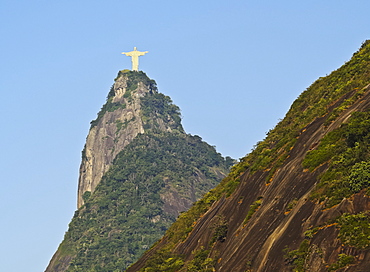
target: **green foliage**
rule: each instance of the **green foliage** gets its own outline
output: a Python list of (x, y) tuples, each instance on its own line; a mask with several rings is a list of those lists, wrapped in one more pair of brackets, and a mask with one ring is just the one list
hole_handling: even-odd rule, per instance
[(243, 222), (243, 225), (245, 225), (257, 210), (260, 206), (262, 203), (262, 197), (259, 197), (255, 202), (253, 202), (252, 206), (251, 204), (249, 210)]
[(123, 97), (127, 99), (128, 101), (132, 101), (132, 90), (131, 90), (127, 88), (124, 94), (123, 93)]
[[(134, 261), (157, 240), (163, 235), (165, 231), (175, 219), (175, 215), (164, 212), (163, 207), (164, 203), (161, 197), (170, 188), (176, 189), (178, 194), (191, 202), (193, 197), (192, 190), (198, 199), (219, 181), (219, 176), (214, 174), (216, 168), (219, 173), (227, 171), (226, 162), (214, 148), (202, 141), (200, 137), (168, 132), (156, 133), (149, 132), (138, 136), (121, 152), (116, 157), (111, 168), (104, 176), (93, 194), (86, 201), (84, 206), (76, 212), (65, 238), (75, 244), (77, 257), (72, 261), (69, 271), (88, 271), (92, 269), (99, 271), (112, 271), (125, 268)], [(170, 255), (162, 266), (163, 270), (155, 271), (176, 271), (177, 267), (181, 266), (181, 260)]]
[(228, 197), (233, 193), (238, 186), (240, 182), (240, 178), (235, 178), (237, 179), (230, 179), (229, 182), (225, 183), (224, 192), (225, 190), (225, 196)]
[(355, 247), (361, 249), (370, 249), (370, 217), (369, 213), (359, 213), (357, 214), (344, 214), (337, 220), (339, 229), (339, 238), (344, 244)]
[(354, 256), (350, 255), (343, 254), (339, 254), (338, 257), (338, 261), (335, 263), (330, 265), (328, 269), (328, 271), (334, 271), (347, 266), (348, 265), (354, 263), (355, 259)]
[(124, 104), (122, 104), (118, 102), (112, 102), (113, 98), (114, 97), (110, 98), (109, 98), (105, 104), (103, 106), (99, 112), (98, 115), (97, 119), (94, 120), (90, 122), (91, 126), (92, 127), (96, 126), (100, 120), (106, 112), (112, 112), (120, 108), (124, 109), (127, 106)]
[(201, 248), (194, 253), (194, 258), (188, 263), (186, 271), (189, 272), (210, 272), (215, 271), (214, 268), (215, 262), (216, 261), (211, 258), (208, 257), (209, 253), (209, 250), (205, 250), (204, 248)]
[(135, 121), (135, 115), (132, 119), (128, 120), (125, 120), (123, 123), (121, 120), (117, 120), (115, 121), (117, 130), (116, 129), (116, 134), (118, 134), (120, 130), (127, 128), (128, 124), (131, 122)]
[[(270, 171), (267, 182), (271, 178), (276, 170), (283, 162), (296, 142), (296, 138), (300, 135), (306, 126), (311, 123), (314, 119), (328, 114), (331, 105), (336, 102), (345, 95), (348, 97), (336, 107), (336, 111), (328, 117), (329, 122), (334, 120), (339, 113), (354, 103), (363, 93), (362, 89), (370, 82), (370, 41), (366, 41), (362, 46), (360, 50), (353, 55), (352, 59), (340, 68), (329, 75), (316, 81), (305, 91), (298, 97), (283, 120), (278, 123), (276, 127), (268, 132), (265, 140), (258, 143), (250, 154), (241, 160), (234, 170), (238, 171), (235, 175), (239, 175), (248, 169), (252, 172), (263, 170)], [(317, 156), (320, 160), (317, 163), (326, 161), (329, 157), (330, 153), (336, 152), (336, 147), (326, 145), (326, 152), (311, 154), (313, 162)]]
[[(151, 92), (155, 92), (157, 89), (155, 81), (148, 78), (145, 73), (141, 71), (136, 71), (124, 70), (119, 72), (117, 77), (116, 77), (115, 81), (122, 77), (126, 77), (126, 84), (127, 82), (126, 90), (123, 96), (129, 104), (132, 100), (132, 92), (137, 89), (139, 82), (145, 85)], [(110, 92), (108, 93), (107, 100), (99, 112), (97, 118), (90, 122), (91, 126), (92, 127), (96, 126), (101, 118), (103, 117), (106, 112), (112, 112), (120, 108), (125, 109), (127, 104), (123, 103), (117, 102), (112, 102), (115, 94), (113, 86), (112, 85)]]
[(370, 162), (366, 161), (361, 161), (363, 162), (357, 163), (352, 167), (348, 180), (349, 186), (351, 190), (351, 191), (356, 192), (360, 191), (361, 189), (366, 188), (370, 186)]
[(352, 121), (347, 124), (345, 134), (347, 145), (352, 148), (355, 147), (356, 143), (366, 141), (364, 140), (369, 140), (370, 126), (370, 113), (368, 112), (355, 112), (352, 117)]
[[(126, 69), (126, 70), (119, 71), (119, 72), (115, 80), (116, 81), (121, 77), (127, 77), (128, 80), (126, 89), (129, 93), (137, 88), (139, 83), (141, 83), (148, 87), (152, 92), (157, 90), (156, 83), (156, 82), (148, 77), (147, 76), (144, 72), (140, 71), (131, 71)], [(113, 95), (110, 93), (108, 96), (109, 99), (109, 95)]]
[[(166, 246), (155, 252), (148, 260), (145, 266), (145, 269), (152, 269), (151, 263), (156, 262), (161, 259), (160, 255), (167, 254), (166, 256), (176, 257), (176, 254), (172, 253), (172, 248), (177, 244), (185, 240), (193, 229), (196, 222), (209, 208), (213, 203), (221, 198), (221, 197), (226, 195), (229, 187), (228, 184), (234, 180), (229, 176), (222, 180), (220, 184), (215, 188), (211, 190), (203, 196), (203, 198), (196, 202), (187, 212), (181, 213), (177, 219), (166, 232), (164, 238), (162, 238), (167, 240)], [(220, 237), (224, 236), (226, 227), (220, 227), (219, 230)], [(145, 271), (144, 269), (141, 271)]]
[(81, 158), (82, 160), (86, 159), (86, 144), (85, 144), (83, 149), (81, 153)]
[(296, 199), (294, 199), (289, 203), (288, 204), (286, 208), (286, 212), (290, 212), (294, 207), (297, 203), (298, 201), (298, 199), (294, 198)]
[(229, 156), (226, 156), (225, 159), (226, 167), (227, 165), (228, 169), (230, 168), (237, 163), (237, 161)]
[(84, 202), (87, 202), (91, 195), (91, 191), (86, 191), (82, 196)]
[(291, 266), (292, 264), (293, 270), (291, 271), (298, 272), (302, 272), (306, 271), (305, 267), (305, 263), (309, 253), (310, 241), (305, 239), (300, 245), (298, 249), (290, 251), (288, 247), (284, 250), (286, 254), (285, 255), (286, 260)]
[(329, 161), (336, 155), (343, 152), (346, 148), (345, 142), (343, 138), (343, 132), (340, 128), (327, 134), (322, 140), (320, 144), (317, 149), (308, 152), (302, 163), (303, 167), (308, 168), (312, 171), (313, 170), (320, 165)]
[(315, 228), (310, 228), (306, 231), (304, 233), (305, 238), (312, 239), (314, 235), (318, 232), (319, 228), (320, 227), (313, 227)]
[(370, 184), (370, 166), (368, 160), (370, 156), (370, 128), (369, 124), (370, 116), (370, 112), (355, 112), (351, 117), (346, 124), (326, 135), (315, 150), (308, 152), (303, 162), (303, 166), (312, 170), (321, 164), (328, 163), (329, 168), (324, 174), (320, 176), (320, 181), (316, 188), (312, 194), (312, 198), (318, 200), (322, 201), (326, 200), (326, 205), (329, 207), (339, 203), (342, 199), (360, 191), (361, 189), (368, 188)]
[(222, 242), (224, 242), (226, 239), (227, 234), (228, 230), (228, 224), (226, 220), (224, 218), (220, 217), (217, 222), (213, 227), (213, 233), (212, 237), (210, 241), (210, 244), (212, 244), (217, 241)]
[[(142, 117), (144, 124), (144, 129), (151, 129), (155, 131), (161, 130), (161, 122), (165, 122), (173, 129), (183, 132), (183, 129), (181, 123), (181, 118), (180, 111), (179, 107), (173, 104), (171, 98), (163, 94), (154, 92), (155, 93), (149, 93), (141, 98), (141, 104), (142, 106), (141, 111)], [(161, 118), (159, 123), (158, 118)]]
[(159, 250), (161, 251), (156, 252), (155, 258), (151, 258), (148, 262), (148, 267), (145, 268), (140, 270), (140, 272), (161, 272), (159, 271), (168, 272), (172, 272), (179, 271), (179, 270), (184, 264), (184, 262), (181, 256), (177, 255), (169, 254), (169, 252), (164, 250)]

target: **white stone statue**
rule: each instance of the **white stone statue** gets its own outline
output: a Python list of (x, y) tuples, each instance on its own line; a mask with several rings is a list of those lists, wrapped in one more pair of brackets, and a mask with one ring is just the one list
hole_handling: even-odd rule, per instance
[(121, 53), (131, 57), (132, 67), (132, 71), (138, 71), (139, 60), (139, 56), (142, 56), (149, 52), (148, 51), (144, 51), (144, 52), (137, 51), (136, 47), (134, 47), (134, 51), (128, 52), (123, 52)]

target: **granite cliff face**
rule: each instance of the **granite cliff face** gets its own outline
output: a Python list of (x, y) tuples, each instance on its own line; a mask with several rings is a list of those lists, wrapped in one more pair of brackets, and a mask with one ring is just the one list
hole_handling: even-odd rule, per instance
[(276, 271), (342, 271), (365, 272), (370, 270), (370, 41), (366, 41), (349, 62), (326, 77), (318, 80), (298, 97), (285, 117), (275, 128), (268, 132), (266, 139), (257, 144), (255, 150), (234, 166), (228, 176), (187, 212), (182, 214), (161, 240), (126, 271), (195, 271), (199, 272), (224, 271), (242, 272), (249, 271), (267, 272)]
[(148, 78), (143, 72), (123, 70), (119, 73), (96, 120), (92, 121), (90, 131), (83, 151), (78, 190), (78, 207), (63, 240), (46, 270), (47, 272), (78, 271), (122, 271), (139, 258), (154, 242), (160, 238), (181, 212), (185, 211), (225, 177), (233, 161), (231, 158), (224, 159), (214, 148), (206, 143), (198, 136), (193, 136), (185, 133), (181, 124), (180, 110), (169, 97), (158, 92), (154, 81)]
[[(103, 176), (112, 164), (113, 160), (117, 155), (126, 146), (139, 134), (145, 133), (144, 127), (143, 116), (141, 110), (141, 98), (151, 92), (157, 92), (155, 82), (147, 79), (140, 81), (130, 78), (128, 72), (124, 73), (120, 72), (108, 96), (108, 101), (103, 107), (96, 120), (92, 121), (92, 125), (86, 140), (80, 170), (78, 189), (78, 201), (77, 205), (79, 209), (84, 204), (83, 195), (86, 192), (93, 192)], [(153, 122), (157, 122), (160, 130), (167, 131), (171, 131), (171, 124), (175, 123), (175, 120), (166, 120), (166, 122), (155, 116)]]

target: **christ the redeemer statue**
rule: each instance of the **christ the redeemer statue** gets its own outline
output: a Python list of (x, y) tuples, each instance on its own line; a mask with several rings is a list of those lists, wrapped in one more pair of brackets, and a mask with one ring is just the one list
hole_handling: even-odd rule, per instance
[(138, 71), (139, 60), (139, 56), (142, 56), (149, 52), (148, 51), (144, 51), (144, 52), (137, 51), (136, 47), (134, 47), (134, 51), (128, 52), (123, 52), (121, 53), (131, 57), (132, 65), (132, 71)]

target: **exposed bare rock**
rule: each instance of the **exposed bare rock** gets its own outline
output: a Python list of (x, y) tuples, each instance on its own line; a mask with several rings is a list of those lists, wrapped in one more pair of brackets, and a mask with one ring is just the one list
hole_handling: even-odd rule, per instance
[(350, 61), (326, 77), (318, 80), (298, 97), (283, 120), (269, 132), (265, 140), (258, 143), (255, 149), (235, 166), (221, 184), (199, 201), (187, 212), (181, 215), (160, 241), (127, 270), (128, 272), (141, 271), (231, 271), (235, 272), (308, 271), (346, 271), (361, 272), (370, 271), (370, 244), (369, 240), (370, 226), (370, 169), (356, 167), (360, 165), (369, 165), (370, 151), (370, 73), (370, 41), (366, 41)]
[[(151, 85), (146, 85), (142, 82), (138, 82), (137, 87), (133, 90), (128, 90), (128, 77), (124, 73), (120, 73), (113, 86), (107, 104), (115, 105), (109, 110), (104, 112), (92, 126), (87, 137), (80, 168), (80, 173), (78, 187), (78, 201), (77, 205), (79, 209), (84, 204), (83, 195), (86, 191), (93, 192), (104, 174), (109, 168), (117, 154), (135, 138), (139, 133), (144, 133), (144, 129), (141, 111), (140, 112), (141, 105), (140, 98), (149, 92), (155, 92)], [(160, 128), (165, 131), (171, 129), (163, 122), (161, 122)]]
[(225, 159), (211, 146), (206, 143), (198, 136), (193, 136), (184, 132), (181, 123), (180, 109), (172, 103), (171, 98), (157, 91), (154, 80), (149, 79), (142, 71), (120, 71), (96, 120), (91, 122), (91, 126), (82, 155), (78, 192), (78, 209), (75, 213), (63, 240), (47, 267), (45, 272), (82, 271), (122, 271), (140, 257), (164, 232), (180, 213), (189, 209), (193, 202), (200, 199), (202, 195), (214, 187), (225, 176), (232, 163), (232, 158)]

